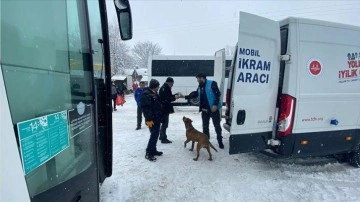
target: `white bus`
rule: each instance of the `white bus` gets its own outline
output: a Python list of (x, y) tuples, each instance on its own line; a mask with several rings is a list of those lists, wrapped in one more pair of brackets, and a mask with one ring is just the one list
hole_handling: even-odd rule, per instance
[[(112, 176), (112, 114), (110, 50), (106, 2), (102, 0), (50, 0), (44, 1), (34, 0), (18, 1), (0, 0), (0, 116), (0, 201), (100, 201), (99, 185), (108, 177)], [(127, 40), (132, 38), (132, 26), (129, 0), (114, 0), (110, 6), (115, 7), (120, 28), (121, 39)]]
[[(215, 67), (215, 56), (178, 56), (160, 55), (156, 55), (149, 58), (148, 66), (148, 70), (149, 80), (154, 79), (158, 80), (161, 84), (165, 82), (167, 77), (172, 77), (174, 80), (174, 85), (172, 89), (172, 93), (180, 93), (184, 95), (187, 95), (194, 91), (196, 91), (198, 84), (195, 77), (198, 73), (205, 73), (208, 79), (217, 81), (220, 89), (220, 83), (223, 69), (220, 67)], [(196, 105), (200, 104), (198, 99), (192, 99), (188, 101), (184, 99), (179, 99), (173, 103), (176, 105), (183, 105), (185, 104)], [(225, 83), (224, 87), (227, 86), (227, 80), (229, 73), (229, 68), (226, 68), (225, 75)], [(225, 67), (230, 67), (231, 63), (231, 59), (227, 59), (225, 63)], [(222, 94), (223, 102), (225, 102), (225, 93)]]

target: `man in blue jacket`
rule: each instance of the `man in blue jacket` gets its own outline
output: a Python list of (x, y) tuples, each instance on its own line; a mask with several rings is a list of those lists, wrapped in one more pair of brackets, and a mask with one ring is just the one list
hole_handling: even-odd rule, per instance
[(203, 131), (204, 135), (205, 133), (210, 139), (209, 126), (210, 117), (211, 118), (216, 131), (219, 148), (223, 149), (224, 147), (222, 140), (222, 131), (220, 123), (221, 121), (221, 117), (220, 110), (222, 106), (221, 94), (216, 81), (208, 80), (206, 79), (206, 75), (203, 73), (199, 73), (196, 77), (199, 84), (197, 91), (185, 97), (185, 99), (190, 99), (195, 98), (199, 96), (200, 100), (199, 111), (203, 112), (202, 113)]
[(141, 107), (141, 97), (145, 87), (145, 83), (144, 81), (140, 81), (138, 89), (137, 87), (134, 94), (134, 97), (137, 103), (137, 125), (136, 130), (142, 129), (141, 128), (142, 117), (143, 111)]

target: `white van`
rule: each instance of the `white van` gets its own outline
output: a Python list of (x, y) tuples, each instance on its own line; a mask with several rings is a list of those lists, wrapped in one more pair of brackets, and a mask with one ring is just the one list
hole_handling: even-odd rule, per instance
[[(216, 56), (189, 56), (167, 55), (155, 55), (149, 57), (148, 66), (148, 75), (150, 80), (155, 79), (159, 81), (161, 85), (166, 81), (167, 77), (172, 77), (175, 82), (172, 88), (172, 93), (180, 93), (184, 95), (187, 95), (196, 90), (198, 86), (198, 84), (195, 77), (198, 73), (202, 73), (206, 74), (208, 78), (212, 80), (217, 81), (219, 86), (222, 78), (225, 74), (225, 85), (229, 74), (228, 68), (226, 72), (226, 67), (229, 67), (231, 63), (231, 57), (225, 60), (224, 65), (220, 59)], [(174, 105), (185, 105), (183, 104), (198, 105), (200, 101), (196, 98), (188, 100), (183, 99), (179, 99), (174, 102)], [(225, 101), (225, 96), (223, 96), (223, 100)], [(220, 90), (224, 90), (225, 86), (224, 87)]]
[(230, 133), (230, 154), (254, 151), (267, 151), (275, 155), (284, 156), (308, 156), (338, 154), (343, 154), (348, 157), (350, 164), (356, 167), (360, 167), (359, 145), (360, 141), (360, 28), (353, 26), (315, 20), (296, 18), (288, 18), (279, 22), (246, 13), (240, 12), (239, 38), (230, 72), (227, 90), (225, 127)]

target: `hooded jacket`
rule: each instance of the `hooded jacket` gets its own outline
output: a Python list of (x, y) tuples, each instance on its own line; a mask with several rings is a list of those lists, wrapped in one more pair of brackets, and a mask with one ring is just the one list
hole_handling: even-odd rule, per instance
[(159, 96), (156, 92), (154, 92), (149, 88), (145, 88), (141, 96), (141, 107), (143, 111), (145, 117), (145, 121), (149, 121), (160, 122), (163, 120), (164, 113), (163, 110), (163, 106)]

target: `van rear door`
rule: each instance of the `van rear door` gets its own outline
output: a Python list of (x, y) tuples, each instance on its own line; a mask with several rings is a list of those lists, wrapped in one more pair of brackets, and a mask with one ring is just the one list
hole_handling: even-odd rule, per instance
[[(220, 98), (224, 97), (224, 93), (225, 83), (224, 85), (225, 77), (225, 49), (222, 49), (215, 52), (214, 69), (214, 79), (217, 83), (220, 90), (221, 95)], [(220, 114), (222, 115), (222, 110), (220, 110)], [(220, 101), (223, 102), (222, 98)]]
[(246, 13), (240, 12), (239, 34), (237, 50), (236, 62), (232, 70), (231, 106), (230, 145), (229, 153), (232, 154), (253, 151), (259, 151), (267, 148), (267, 140), (271, 138), (275, 119), (276, 104), (279, 78), (279, 74), (280, 64), (279, 60), (280, 52), (280, 30), (278, 22), (261, 17)]

